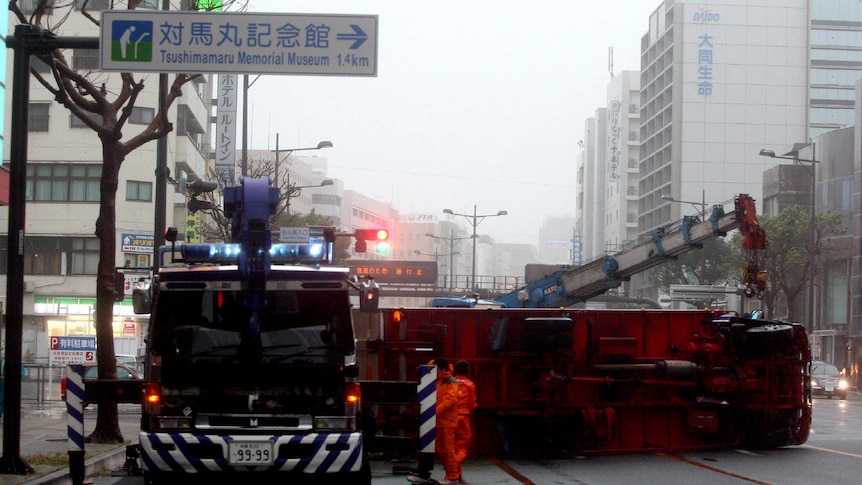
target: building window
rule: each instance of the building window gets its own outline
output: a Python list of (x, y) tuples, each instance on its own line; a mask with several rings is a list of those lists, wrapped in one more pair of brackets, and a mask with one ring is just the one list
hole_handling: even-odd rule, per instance
[(157, 10), (158, 8), (158, 4), (157, 0), (138, 0), (137, 4), (137, 8), (144, 8)]
[(18, 0), (18, 5), (22, 13), (26, 14), (30, 14), (35, 12), (36, 8), (40, 3), (44, 5), (49, 8), (53, 7), (55, 2), (54, 0)]
[[(26, 237), (24, 241), (24, 273), (30, 275), (58, 275), (62, 274), (87, 275), (96, 275), (98, 270), (99, 252), (99, 239), (94, 237), (85, 238), (79, 237)], [(0, 266), (0, 273), (7, 274), (8, 269), (6, 265), (8, 253), (7, 238), (3, 236), (0, 240), (0, 255), (2, 259)], [(66, 268), (62, 267), (64, 254), (66, 254)]]
[(31, 201), (56, 202), (98, 202), (100, 198), (99, 186), (102, 168), (101, 164), (27, 164), (27, 187), (26, 200)]
[(71, 247), (69, 261), (70, 266), (69, 273), (75, 275), (93, 275), (97, 274), (99, 258), (99, 242), (98, 238), (70, 238), (70, 245)]
[(49, 132), (49, 113), (50, 103), (29, 103), (28, 132)]
[(24, 243), (24, 270), (25, 274), (39, 275), (40, 274), (61, 274), (62, 255), (63, 251), (61, 246), (62, 238), (46, 237), (27, 237)]
[(73, 69), (95, 70), (99, 69), (99, 49), (73, 49)]
[[(89, 11), (105, 10), (110, 8), (110, 0), (88, 0), (86, 3), (86, 10)], [(75, 3), (76, 10), (83, 10), (85, 2), (80, 0)]]
[[(70, 128), (89, 128), (78, 116), (74, 114), (70, 114)], [(100, 125), (103, 121), (102, 116), (98, 114), (89, 114), (90, 118), (97, 120)]]
[(152, 183), (139, 181), (128, 180), (126, 184), (126, 201), (143, 201), (148, 202), (152, 200)]
[(152, 122), (154, 118), (154, 108), (137, 107), (133, 107), (130, 116), (128, 120), (130, 124), (142, 124), (146, 125)]

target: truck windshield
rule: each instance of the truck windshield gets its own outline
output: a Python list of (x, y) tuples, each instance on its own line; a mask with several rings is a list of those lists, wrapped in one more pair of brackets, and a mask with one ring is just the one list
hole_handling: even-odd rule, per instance
[(259, 318), (255, 321), (245, 302), (243, 291), (185, 290), (163, 290), (159, 296), (158, 309), (153, 327), (153, 352), (163, 358), (191, 363), (226, 363), (240, 359), (240, 348), (250, 343), (242, 340), (255, 339), (253, 348), (260, 350), (254, 358), (262, 363), (288, 363), (297, 359), (313, 362), (324, 362), (328, 357), (354, 354), (355, 347), (346, 292), (326, 290), (267, 291), (266, 307), (259, 312)]

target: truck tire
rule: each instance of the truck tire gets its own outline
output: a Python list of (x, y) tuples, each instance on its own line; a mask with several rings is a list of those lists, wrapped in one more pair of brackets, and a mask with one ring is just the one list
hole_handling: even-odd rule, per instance
[(747, 329), (745, 335), (745, 354), (751, 357), (760, 357), (777, 352), (782, 353), (792, 352), (794, 331), (792, 326), (788, 324), (782, 324), (772, 323)]

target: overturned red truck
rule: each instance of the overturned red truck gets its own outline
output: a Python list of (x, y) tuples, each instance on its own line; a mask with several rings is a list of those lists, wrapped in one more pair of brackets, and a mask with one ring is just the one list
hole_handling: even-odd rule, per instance
[[(618, 453), (734, 446), (759, 448), (803, 444), (807, 439), (811, 421), (810, 356), (806, 333), (801, 325), (703, 311), (437, 308), (382, 309), (382, 319), (356, 320), (365, 382), (415, 380), (417, 367), (438, 356), (470, 362), (478, 397), (473, 452), (479, 456), (512, 453)], [(366, 406), (373, 405), (377, 420), (376, 440), (383, 441), (397, 436), (408, 443), (418, 417), (407, 402), (384, 402), (365, 392)]]

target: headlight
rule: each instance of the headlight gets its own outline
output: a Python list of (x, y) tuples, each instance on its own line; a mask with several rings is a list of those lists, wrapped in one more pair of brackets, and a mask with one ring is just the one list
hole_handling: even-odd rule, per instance
[(315, 418), (315, 430), (352, 430), (355, 426), (355, 422), (353, 417), (345, 416), (320, 416)]
[(158, 422), (159, 428), (164, 429), (191, 429), (191, 419), (186, 417), (158, 417)]
[(818, 387), (819, 385), (817, 381), (817, 380), (812, 378), (811, 381), (811, 386), (814, 387)]
[(844, 379), (840, 379), (837, 384), (837, 388), (842, 390), (846, 390), (849, 386), (848, 387), (848, 382)]

